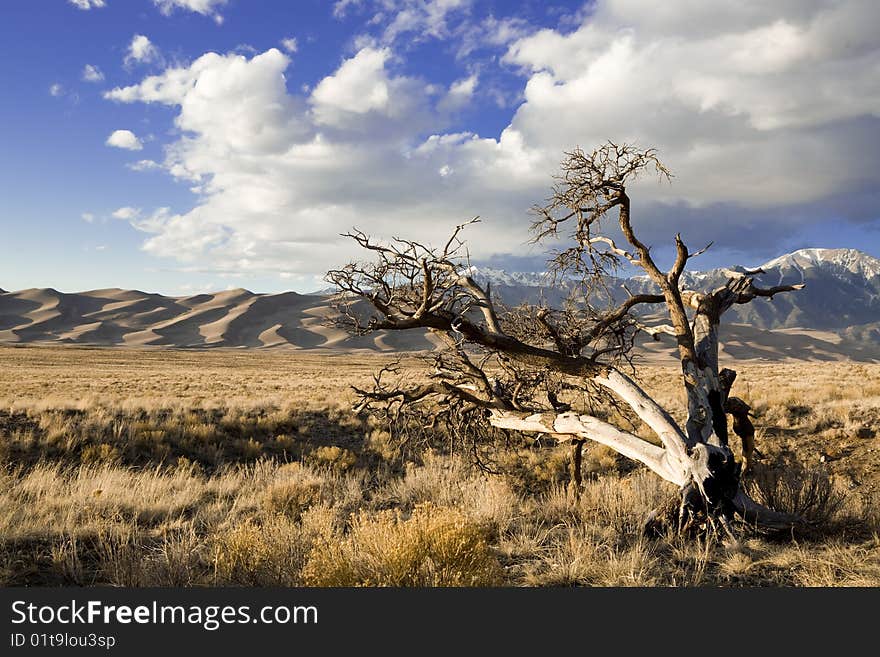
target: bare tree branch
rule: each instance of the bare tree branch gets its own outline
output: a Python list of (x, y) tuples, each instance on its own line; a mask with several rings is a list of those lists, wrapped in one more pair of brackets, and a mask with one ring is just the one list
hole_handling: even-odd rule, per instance
[[(414, 382), (395, 365), (378, 372), (372, 389), (357, 388), (360, 409), (383, 408), (391, 412), (418, 407), (430, 408), (432, 426), (441, 414), (466, 418), (465, 425), (550, 434), (561, 440), (594, 440), (640, 462), (681, 489), (681, 514), (703, 514), (727, 529), (734, 514), (751, 521), (780, 526), (792, 520), (756, 504), (741, 487), (741, 468), (728, 445), (727, 413), (735, 410), (729, 394), (735, 374), (718, 366), (720, 316), (733, 305), (804, 288), (803, 284), (758, 288), (753, 279), (761, 270), (729, 271), (729, 281), (713, 291), (681, 289), (681, 280), (689, 261), (712, 245), (691, 253), (680, 234), (674, 236), (676, 259), (668, 272), (661, 271), (635, 228), (627, 185), (650, 170), (662, 180), (671, 177), (654, 150), (608, 143), (588, 154), (578, 148), (567, 154), (547, 205), (535, 209), (534, 240), (564, 239), (567, 246), (551, 257), (550, 266), (556, 281), (572, 292), (562, 309), (527, 305), (504, 309), (493, 296), (490, 284), (481, 284), (469, 262), (461, 232), (478, 218), (457, 226), (441, 250), (401, 237), (382, 244), (356, 229), (346, 235), (374, 258), (369, 262), (354, 262), (327, 274), (339, 290), (340, 320), (352, 331), (427, 329), (442, 337), (447, 349), (435, 355), (427, 382)], [(635, 337), (640, 329), (655, 337), (664, 332), (676, 337), (689, 417), (682, 427), (631, 378), (621, 371), (621, 364), (630, 364)], [(622, 300), (608, 288), (609, 275), (621, 264), (639, 266), (660, 291), (655, 294), (631, 294)], [(639, 308), (653, 304), (665, 309), (669, 322), (648, 326), (634, 314)], [(623, 418), (633, 426), (639, 419), (656, 434), (661, 447), (611, 423)], [(616, 208), (618, 227), (628, 245), (620, 246), (603, 231), (602, 220)]]

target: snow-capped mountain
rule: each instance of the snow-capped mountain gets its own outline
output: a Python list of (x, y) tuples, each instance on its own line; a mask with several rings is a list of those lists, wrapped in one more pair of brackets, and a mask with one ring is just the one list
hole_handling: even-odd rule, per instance
[(469, 274), (478, 280), (490, 282), (494, 286), (510, 286), (521, 285), (529, 287), (544, 287), (552, 284), (552, 277), (549, 272), (511, 272), (500, 269), (472, 266), (469, 269)]
[(734, 308), (739, 319), (762, 328), (791, 327), (802, 327), (822, 329), (838, 329), (880, 321), (880, 260), (855, 249), (803, 249), (771, 260), (760, 267), (767, 273), (757, 276), (757, 281), (766, 286), (804, 282), (807, 288), (797, 293), (778, 295), (772, 302), (754, 303)]
[(806, 248), (776, 258), (762, 265), (761, 268), (767, 270), (775, 269), (782, 270), (792, 269), (801, 270), (818, 267), (830, 270), (835, 268), (869, 280), (880, 275), (880, 260), (855, 249), (838, 249)]
[[(751, 324), (758, 328), (784, 328), (841, 329), (880, 321), (880, 260), (855, 249), (825, 249), (811, 248), (796, 251), (773, 259), (759, 266), (765, 273), (756, 276), (756, 283), (765, 287), (782, 284), (806, 283), (806, 289), (795, 293), (777, 295), (773, 300), (759, 299), (752, 303), (732, 308), (733, 321)], [(515, 273), (479, 268), (473, 275), (478, 279), (491, 282), (496, 295), (508, 304), (543, 301), (552, 305), (558, 304), (567, 294), (565, 286), (553, 287), (547, 273)], [(685, 272), (682, 278), (683, 287), (709, 291), (725, 283), (729, 275), (722, 269)], [(644, 275), (613, 280), (609, 286), (617, 299), (624, 299), (627, 288), (634, 293), (656, 291), (650, 280)], [(744, 271), (745, 267), (735, 266), (729, 269)]]

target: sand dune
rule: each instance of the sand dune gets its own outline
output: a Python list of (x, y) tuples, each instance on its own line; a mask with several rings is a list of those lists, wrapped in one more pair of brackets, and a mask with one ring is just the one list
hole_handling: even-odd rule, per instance
[(335, 314), (329, 297), (299, 294), (292, 292), (271, 295), (255, 293), (242, 289), (184, 297), (170, 297), (133, 290), (105, 289), (69, 294), (49, 288), (0, 293), (0, 343), (64, 343), (106, 346), (195, 348), (277, 348), (387, 351), (432, 349), (436, 344), (421, 331), (390, 336), (352, 336), (330, 323)]
[[(738, 360), (760, 360), (771, 361), (791, 359), (822, 362), (848, 360), (871, 362), (880, 361), (880, 341), (849, 337), (844, 333), (803, 329), (780, 329), (766, 330), (743, 324), (729, 323), (721, 327), (719, 356), (723, 359)], [(639, 351), (652, 362), (674, 358), (678, 348), (672, 336), (661, 335), (657, 342), (647, 338), (639, 341)]]
[[(184, 297), (167, 297), (135, 290), (105, 289), (68, 294), (49, 288), (0, 293), (0, 343), (60, 343), (106, 346), (174, 348), (280, 348), (308, 350), (369, 351), (391, 352), (432, 350), (439, 346), (438, 338), (424, 331), (386, 332), (354, 337), (331, 322), (336, 315), (330, 296), (304, 295), (292, 292), (277, 294), (258, 294), (242, 289)], [(764, 330), (741, 324), (725, 324), (722, 334), (722, 352), (725, 358), (778, 360), (792, 358), (816, 361), (851, 359), (866, 361), (880, 360), (880, 323), (850, 327), (839, 332), (798, 329)], [(639, 353), (649, 361), (674, 357), (674, 340), (665, 335), (660, 341), (645, 339), (639, 342)]]

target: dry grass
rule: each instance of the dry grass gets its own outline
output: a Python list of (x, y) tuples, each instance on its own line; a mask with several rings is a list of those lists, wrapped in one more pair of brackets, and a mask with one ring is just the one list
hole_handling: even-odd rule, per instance
[(363, 511), (352, 517), (348, 533), (324, 535), (313, 547), (302, 573), (306, 584), (316, 586), (490, 586), (502, 583), (502, 567), (487, 541), (487, 535), (477, 522), (459, 510), (427, 504), (418, 505), (406, 518), (401, 510), (388, 510), (372, 513)]
[[(578, 499), (566, 491), (568, 449), (526, 440), (493, 456), (504, 475), (488, 475), (438, 441), (434, 448), (401, 453), (386, 428), (348, 413), (350, 382), (365, 381), (378, 362), (375, 357), (303, 356), (288, 352), (226, 352), (124, 351), (51, 348), (0, 348), (0, 521), (0, 585), (102, 584), (143, 586), (302, 585), (747, 586), (880, 586), (880, 518), (876, 507), (880, 445), (880, 367), (863, 365), (744, 365), (734, 391), (754, 406), (762, 459), (750, 481), (756, 496), (813, 522), (795, 541), (746, 533), (738, 544), (670, 535), (649, 541), (641, 535), (645, 515), (675, 492), (657, 478), (598, 447), (585, 454), (585, 483)], [(651, 368), (645, 372), (646, 385), (678, 416), (683, 412), (673, 369)]]

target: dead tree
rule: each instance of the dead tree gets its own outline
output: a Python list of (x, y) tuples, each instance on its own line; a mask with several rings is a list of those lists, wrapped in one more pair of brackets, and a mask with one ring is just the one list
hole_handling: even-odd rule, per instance
[[(534, 240), (566, 239), (550, 262), (554, 274), (577, 293), (563, 309), (526, 306), (502, 312), (490, 289), (473, 278), (459, 225), (443, 248), (434, 248), (400, 237), (381, 244), (358, 230), (348, 235), (374, 257), (370, 262), (356, 262), (328, 273), (328, 278), (341, 292), (343, 316), (349, 329), (358, 333), (426, 329), (444, 338), (449, 349), (434, 356), (433, 371), (425, 383), (389, 382), (382, 372), (376, 376), (374, 389), (358, 391), (362, 408), (430, 406), (438, 416), (455, 410), (501, 429), (546, 434), (565, 441), (593, 440), (641, 463), (680, 489), (679, 520), (701, 516), (730, 530), (731, 519), (774, 528), (790, 527), (798, 520), (756, 504), (741, 485), (741, 468), (728, 445), (727, 406), (733, 371), (719, 372), (718, 337), (721, 318), (730, 307), (804, 287), (792, 284), (760, 289), (753, 280), (761, 271), (732, 271), (726, 284), (714, 290), (683, 290), (680, 279), (690, 259), (702, 252), (691, 253), (679, 234), (675, 236), (675, 261), (668, 271), (660, 270), (633, 221), (627, 185), (647, 171), (666, 179), (670, 175), (653, 150), (609, 143), (588, 154), (578, 149), (566, 155), (548, 204), (535, 209)], [(626, 373), (637, 332), (668, 333), (675, 337), (687, 403), (687, 420), (682, 427)], [(644, 271), (657, 289), (653, 294), (632, 294), (617, 303), (607, 288), (608, 274), (625, 262)], [(634, 312), (649, 304), (665, 309), (669, 324), (646, 327)], [(626, 418), (635, 416), (657, 436), (655, 443), (639, 437)], [(615, 216), (618, 238), (602, 224)]]

